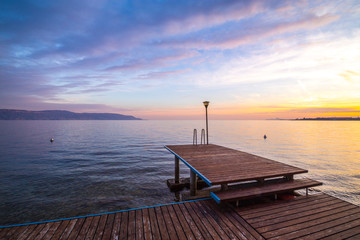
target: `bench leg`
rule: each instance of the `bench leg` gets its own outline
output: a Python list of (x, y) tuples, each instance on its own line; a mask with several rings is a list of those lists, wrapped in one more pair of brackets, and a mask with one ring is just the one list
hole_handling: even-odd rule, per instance
[(221, 184), (221, 190), (224, 191), (228, 189), (228, 184)]
[(306, 197), (308, 197), (308, 188), (306, 188)]
[(277, 200), (277, 194), (275, 194), (275, 200)]
[(236, 203), (236, 207), (240, 206), (239, 205), (239, 200), (237, 200)]

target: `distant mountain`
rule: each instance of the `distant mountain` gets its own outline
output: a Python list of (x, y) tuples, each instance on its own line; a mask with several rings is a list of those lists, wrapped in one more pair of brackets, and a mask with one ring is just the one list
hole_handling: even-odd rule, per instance
[(4, 109), (0, 109), (0, 120), (142, 120), (133, 116), (127, 115), (108, 113), (76, 113), (68, 111), (58, 110), (33, 111), (22, 110)]

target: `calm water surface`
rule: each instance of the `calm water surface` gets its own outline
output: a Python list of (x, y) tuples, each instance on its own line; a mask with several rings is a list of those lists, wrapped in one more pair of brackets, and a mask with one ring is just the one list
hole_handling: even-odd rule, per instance
[[(192, 144), (192, 129), (197, 128), (199, 133), (204, 126), (204, 121), (0, 121), (0, 225), (5, 225), (77, 216), (173, 202), (176, 196), (167, 189), (166, 179), (173, 178), (173, 155), (162, 147), (168, 144)], [(310, 170), (307, 176), (323, 182), (324, 186), (317, 189), (360, 206), (360, 122), (340, 121), (209, 121), (209, 142), (248, 152)], [(181, 165), (181, 175), (187, 178), (189, 171), (187, 166)], [(49, 141), (50, 137), (56, 138), (54, 144)], [(267, 140), (262, 139), (264, 134), (268, 136)]]

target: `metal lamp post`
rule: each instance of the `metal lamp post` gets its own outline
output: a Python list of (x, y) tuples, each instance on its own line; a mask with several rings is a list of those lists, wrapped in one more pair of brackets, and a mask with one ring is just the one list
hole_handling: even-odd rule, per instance
[(208, 138), (208, 116), (207, 109), (209, 105), (209, 101), (204, 101), (203, 103), (205, 107), (206, 111), (206, 134), (207, 144), (209, 143)]

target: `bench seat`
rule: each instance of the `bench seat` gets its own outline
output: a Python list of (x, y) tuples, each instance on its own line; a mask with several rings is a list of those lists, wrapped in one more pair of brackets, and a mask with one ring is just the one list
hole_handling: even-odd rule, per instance
[(223, 201), (227, 201), (240, 200), (269, 195), (281, 193), (289, 191), (301, 189), (318, 186), (322, 185), (322, 183), (311, 179), (306, 178), (304, 179), (299, 179), (274, 183), (265, 183), (261, 185), (254, 187), (234, 189), (231, 189), (223, 191), (215, 192), (211, 192), (211, 196), (217, 203), (221, 203)]

